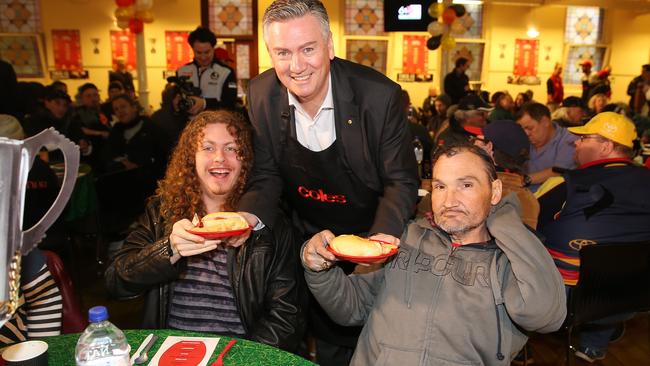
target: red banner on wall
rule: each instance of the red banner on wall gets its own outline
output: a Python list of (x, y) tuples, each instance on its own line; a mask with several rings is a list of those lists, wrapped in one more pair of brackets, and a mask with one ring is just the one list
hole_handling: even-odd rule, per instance
[(52, 40), (55, 68), (56, 71), (82, 71), (81, 51), (79, 30), (52, 30)]
[(516, 39), (515, 48), (514, 73), (515, 76), (537, 76), (538, 57), (539, 41), (530, 39)]
[(403, 38), (403, 60), (402, 73), (407, 73), (422, 74), (427, 72), (427, 61), (426, 36), (406, 35)]
[(165, 34), (167, 63), (167, 70), (172, 71), (177, 69), (181, 66), (191, 61), (194, 57), (192, 49), (187, 42), (187, 38), (190, 32), (186, 31), (166, 31)]
[(136, 58), (135, 35), (128, 30), (122, 31), (110, 31), (112, 55), (112, 66), (114, 70), (117, 69), (116, 65), (118, 59), (123, 59), (127, 70), (132, 71), (136, 69), (136, 64), (137, 56)]

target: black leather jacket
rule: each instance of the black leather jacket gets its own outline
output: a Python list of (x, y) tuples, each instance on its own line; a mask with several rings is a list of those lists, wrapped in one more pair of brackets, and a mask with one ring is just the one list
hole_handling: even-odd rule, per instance
[[(284, 225), (276, 226), (273, 231), (267, 228), (253, 232), (247, 242), (239, 248), (229, 248), (227, 260), (229, 277), (247, 338), (294, 352), (302, 338), (305, 326), (303, 305), (306, 292), (298, 262), (298, 252), (290, 226), (286, 221)], [(167, 323), (169, 286), (178, 276), (179, 265), (171, 265), (167, 251), (169, 233), (165, 233), (163, 220), (159, 213), (159, 200), (155, 197), (148, 204), (145, 212), (106, 271), (105, 280), (108, 291), (114, 296), (123, 298), (146, 294), (143, 322), (143, 328), (165, 328)]]

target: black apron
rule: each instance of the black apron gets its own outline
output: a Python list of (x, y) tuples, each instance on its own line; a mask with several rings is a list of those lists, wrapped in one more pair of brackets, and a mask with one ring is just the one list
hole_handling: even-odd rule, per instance
[[(303, 242), (324, 229), (328, 229), (336, 235), (351, 234), (366, 236), (373, 222), (381, 193), (368, 188), (343, 162), (337, 140), (323, 151), (315, 152), (301, 145), (297, 140), (295, 121), (292, 112), (286, 133), (285, 148), (280, 163), (280, 170), (284, 180), (284, 196), (293, 210), (293, 223), (301, 233)], [(312, 329), (317, 337), (328, 342), (348, 347), (355, 347), (361, 327), (343, 327), (333, 322), (312, 298), (311, 315)], [(346, 274), (352, 272), (354, 265), (347, 262), (340, 262)]]

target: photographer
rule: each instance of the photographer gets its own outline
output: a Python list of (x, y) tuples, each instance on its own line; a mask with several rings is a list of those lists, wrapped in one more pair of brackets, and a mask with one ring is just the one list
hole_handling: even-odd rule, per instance
[(177, 76), (182, 77), (187, 77), (195, 87), (199, 88), (201, 92), (200, 95), (190, 95), (188, 99), (192, 101), (192, 105), (188, 112), (189, 114), (194, 115), (203, 110), (221, 108), (234, 109), (237, 95), (237, 84), (235, 75), (233, 70), (214, 59), (214, 48), (216, 44), (216, 36), (209, 29), (202, 27), (197, 27), (197, 29), (190, 33), (188, 38), (188, 42), (192, 48), (195, 56), (193, 61), (180, 67), (177, 71)]
[(162, 100), (161, 107), (150, 116), (154, 124), (164, 137), (167, 148), (165, 152), (165, 156), (169, 156), (171, 149), (175, 146), (182, 131), (191, 117), (183, 107), (187, 107), (187, 103), (180, 103), (183, 99), (183, 93), (179, 86), (175, 81), (178, 78), (169, 78), (169, 82), (166, 86), (162, 93)]

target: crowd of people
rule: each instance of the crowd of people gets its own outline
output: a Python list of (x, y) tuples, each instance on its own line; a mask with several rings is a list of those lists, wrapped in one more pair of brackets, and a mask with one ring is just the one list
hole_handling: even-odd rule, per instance
[[(108, 292), (119, 298), (145, 297), (142, 327), (200, 331), (247, 338), (312, 358), (321, 365), (424, 364), (469, 364), (506, 365), (532, 356), (524, 350), (529, 332), (549, 333), (559, 329), (567, 315), (566, 298), (579, 280), (579, 249), (576, 240), (598, 243), (650, 240), (650, 174), (642, 146), (650, 142), (647, 118), (650, 65), (629, 86), (630, 104), (612, 103), (608, 67), (592, 75), (590, 60), (583, 61), (583, 95), (564, 96), (561, 65), (557, 65), (547, 84), (548, 93), (544, 103), (537, 102), (530, 91), (513, 96), (507, 91), (474, 94), (469, 87), (469, 59), (458, 58), (454, 70), (445, 77), (443, 94), (433, 88), (419, 109), (397, 83), (370, 68), (336, 57), (327, 11), (318, 0), (275, 0), (265, 11), (262, 22), (264, 39), (273, 67), (249, 82), (244, 113), (237, 103), (233, 68), (215, 58), (216, 36), (201, 26), (188, 36), (196, 59), (180, 68), (163, 92), (162, 108), (146, 117), (124, 72), (115, 72), (109, 86), (110, 100), (100, 104), (98, 88), (90, 82), (79, 87), (74, 105), (61, 81), (42, 88), (35, 105), (2, 130), (16, 138), (32, 136), (51, 126), (79, 145), (82, 158), (98, 176), (138, 170), (158, 184), (103, 275)], [(397, 254), (384, 263), (364, 265), (338, 260), (326, 247), (332, 239), (341, 234), (354, 234), (400, 247)], [(598, 331), (582, 331), (576, 356), (590, 362), (605, 358), (608, 343), (622, 334), (623, 322), (635, 314), (620, 314), (601, 321)], [(252, 230), (222, 239), (207, 239), (192, 233), (192, 217), (225, 211), (238, 211)], [(429, 169), (418, 169), (414, 146), (425, 150), (423, 162)], [(417, 196), (423, 177), (431, 182), (429, 194)], [(45, 148), (42, 162), (60, 158)], [(45, 271), (41, 260), (32, 271)]]

